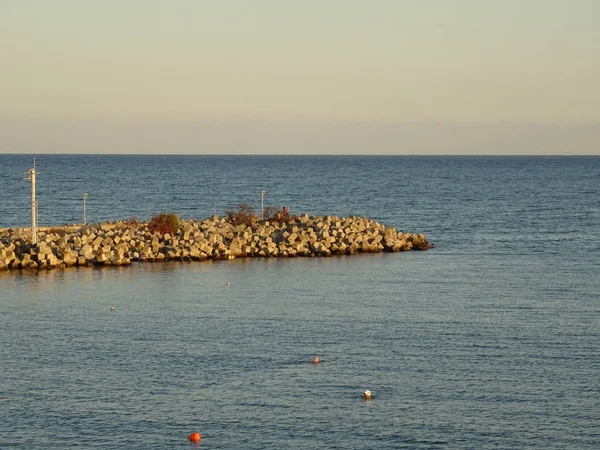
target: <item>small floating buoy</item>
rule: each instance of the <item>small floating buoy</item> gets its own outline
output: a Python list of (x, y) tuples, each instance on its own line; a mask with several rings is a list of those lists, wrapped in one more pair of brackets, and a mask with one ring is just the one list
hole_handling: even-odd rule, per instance
[(320, 363), (320, 360), (318, 356), (315, 356), (312, 361), (313, 364), (317, 364)]
[(111, 307), (111, 310), (114, 311), (115, 309), (115, 307)]
[(230, 285), (230, 282), (227, 282), (226, 285)]
[(201, 433), (195, 432), (193, 433), (192, 433), (188, 436), (188, 440), (192, 442), (200, 442), (200, 441), (202, 437)]
[(372, 398), (372, 394), (370, 390), (365, 390), (363, 393), (364, 399), (367, 400), (371, 400)]

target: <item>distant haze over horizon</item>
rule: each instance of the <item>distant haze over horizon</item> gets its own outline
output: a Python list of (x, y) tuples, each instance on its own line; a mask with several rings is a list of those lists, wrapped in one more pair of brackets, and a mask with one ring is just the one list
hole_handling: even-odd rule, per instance
[(600, 154), (600, 0), (515, 0), (493, 1), (468, 0), (415, 2), (406, 0), (305, 0), (301, 2), (274, 0), (237, 0), (211, 1), (105, 0), (99, 3), (70, 0), (0, 0), (0, 58), (3, 67), (0, 88), (0, 154), (26, 153), (253, 154)]
[(157, 120), (150, 122), (121, 122), (95, 120), (83, 121), (58, 121), (0, 120), (0, 153), (135, 154), (270, 154), (319, 155), (323, 154), (440, 155), (599, 155), (600, 125), (582, 125), (566, 126), (519, 124), (481, 124), (477, 125), (438, 123), (382, 123), (318, 122), (228, 121), (179, 122)]

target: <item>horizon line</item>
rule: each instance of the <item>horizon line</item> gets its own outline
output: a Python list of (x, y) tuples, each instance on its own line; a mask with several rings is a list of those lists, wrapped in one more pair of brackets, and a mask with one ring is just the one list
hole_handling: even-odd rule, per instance
[(600, 157), (600, 153), (596, 154), (576, 153), (565, 154), (555, 153), (537, 153), (520, 154), (504, 153), (423, 153), (378, 153), (373, 154), (353, 153), (316, 153), (312, 154), (288, 153), (211, 153), (66, 153), (54, 152), (32, 153), (22, 153), (0, 152), (0, 156), (43, 156), (47, 155), (64, 156), (212, 156), (236, 156), (245, 157), (249, 156), (264, 157), (328, 157), (332, 156), (347, 157), (391, 157), (395, 156), (426, 157), (438, 157), (442, 156), (453, 157), (474, 157), (478, 156), (485, 157)]

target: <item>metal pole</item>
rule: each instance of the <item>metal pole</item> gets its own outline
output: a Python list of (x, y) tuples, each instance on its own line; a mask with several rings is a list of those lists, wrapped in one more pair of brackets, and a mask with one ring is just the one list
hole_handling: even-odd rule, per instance
[(32, 240), (33, 244), (37, 244), (37, 209), (36, 188), (35, 184), (36, 180), (35, 159), (34, 161), (34, 166), (31, 170), (32, 194)]
[(39, 223), (38, 210), (38, 204), (37, 199), (36, 197), (35, 204), (35, 216), (36, 230), (37, 228)]
[(261, 219), (264, 220), (264, 199), (265, 191), (263, 190), (260, 191), (261, 199)]
[(86, 199), (88, 194), (86, 193), (84, 193), (82, 194), (83, 198), (83, 223), (85, 226), (87, 222), (86, 215)]
[(31, 181), (32, 188), (31, 199), (31, 207), (32, 223), (31, 227), (32, 233), (32, 244), (37, 244), (37, 208), (36, 191), (35, 184), (36, 180), (35, 157), (33, 160), (33, 167), (28, 172), (30, 178), (26, 178)]

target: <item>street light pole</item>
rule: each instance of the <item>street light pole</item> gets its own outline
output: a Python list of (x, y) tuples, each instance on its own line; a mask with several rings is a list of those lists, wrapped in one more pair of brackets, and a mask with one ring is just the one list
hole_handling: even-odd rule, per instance
[(83, 193), (82, 195), (83, 199), (83, 223), (85, 226), (87, 222), (86, 215), (86, 199), (88, 194), (87, 193)]
[(261, 199), (261, 217), (263, 221), (264, 219), (264, 199), (265, 191), (263, 190), (260, 191)]
[(37, 204), (35, 182), (36, 182), (36, 178), (35, 157), (33, 160), (33, 167), (26, 173), (30, 176), (27, 180), (31, 181), (32, 188), (31, 201), (32, 227), (31, 225), (32, 235), (32, 244), (37, 244)]

